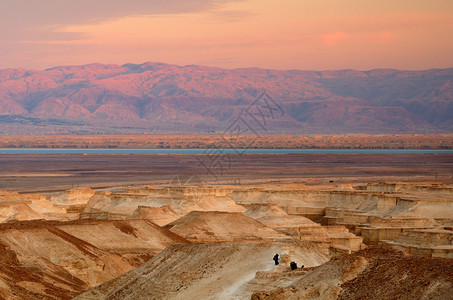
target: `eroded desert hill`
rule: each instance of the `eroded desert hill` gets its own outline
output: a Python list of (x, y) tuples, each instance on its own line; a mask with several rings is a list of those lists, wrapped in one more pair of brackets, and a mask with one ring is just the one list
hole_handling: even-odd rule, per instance
[(8, 134), (67, 133), (109, 133), (178, 132), (195, 133), (213, 129), (224, 130), (230, 125), (266, 90), (276, 103), (267, 102), (270, 106), (260, 104), (266, 115), (270, 114), (269, 107), (273, 109), (272, 123), (266, 123), (263, 129), (259, 124), (248, 124), (254, 128), (275, 133), (343, 133), (347, 132), (388, 133), (415, 132), (424, 133), (451, 132), (453, 128), (453, 69), (417, 71), (381, 70), (362, 71), (346, 70), (317, 72), (292, 70), (284, 71), (257, 69), (223, 69), (198, 66), (180, 66), (157, 63), (109, 65), (97, 64), (57, 67), (41, 71), (35, 70), (13, 69), (0, 70), (0, 132)]
[[(401, 298), (444, 299), (453, 293), (451, 266), (453, 257), (453, 185), (444, 183), (416, 183), (398, 182), (378, 183), (355, 182), (351, 183), (300, 184), (294, 183), (267, 183), (244, 185), (219, 185), (148, 186), (123, 188), (113, 191), (96, 191), (89, 188), (75, 188), (62, 193), (44, 194), (24, 194), (0, 191), (0, 298), (21, 299), (68, 299), (78, 295), (78, 299), (281, 299), (321, 298), (326, 299), (370, 298), (375, 299)], [(293, 261), (304, 268), (291, 271), (289, 264)], [(272, 260), (276, 252), (280, 255), (280, 264), (276, 266)]]
[[(290, 260), (297, 260), (308, 267), (320, 265), (328, 260), (327, 247), (312, 246), (306, 243), (295, 241), (290, 242), (271, 242), (225, 243), (176, 245), (168, 248), (142, 266), (114, 280), (108, 282), (77, 297), (76, 299), (185, 299), (246, 299), (250, 297), (255, 286), (247, 287), (247, 283), (254, 278), (257, 272), (287, 269)], [(288, 261), (284, 266), (275, 266), (271, 259), (275, 253), (283, 253)]]
[[(408, 256), (403, 252), (388, 246), (377, 246), (351, 254), (342, 254), (321, 265), (320, 262), (324, 260), (321, 249), (316, 247), (308, 248), (307, 244), (294, 242), (285, 244), (248, 243), (193, 244), (171, 246), (154, 258), (133, 271), (86, 292), (75, 298), (80, 300), (109, 299), (239, 299), (265, 300), (303, 299), (450, 299), (453, 291), (453, 260), (444, 258), (424, 258)], [(274, 266), (267, 258), (275, 252), (284, 253), (283, 265)], [(304, 265), (304, 269), (291, 270), (288, 265), (292, 259)], [(193, 253), (191, 257), (185, 253)]]
[(145, 262), (161, 251), (168, 245), (178, 243), (188, 243), (185, 239), (146, 220), (110, 221), (82, 221), (62, 222), (40, 220), (0, 224), (0, 299), (70, 299), (85, 290), (117, 277)]
[(411, 257), (394, 248), (386, 246), (377, 246), (349, 255), (341, 255), (332, 259), (327, 263), (306, 274), (295, 275), (294, 282), (290, 286), (254, 293), (250, 299), (254, 300), (310, 299), (371, 299), (375, 300), (382, 299), (451, 299), (453, 292), (453, 263), (452, 259)]

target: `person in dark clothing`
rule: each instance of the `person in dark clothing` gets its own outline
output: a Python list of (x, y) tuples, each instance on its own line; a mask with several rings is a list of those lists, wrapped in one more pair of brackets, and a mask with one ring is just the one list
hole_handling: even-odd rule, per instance
[(293, 262), (290, 263), (291, 270), (293, 270), (297, 269), (297, 263), (293, 261)]
[(273, 258), (273, 259), (275, 263), (275, 265), (278, 265), (279, 264), (278, 259), (279, 259), (279, 255), (277, 254), (275, 254)]

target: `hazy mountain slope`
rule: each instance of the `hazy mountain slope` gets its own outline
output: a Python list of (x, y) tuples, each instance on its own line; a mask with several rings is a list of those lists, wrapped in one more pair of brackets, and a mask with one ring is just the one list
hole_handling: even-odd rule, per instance
[[(157, 63), (146, 63), (141, 65), (127, 64), (122, 66), (94, 64), (81, 66), (56, 67), (42, 71), (17, 69), (0, 70), (0, 133), (9, 134), (33, 133), (146, 132), (199, 132), (214, 128), (218, 131), (226, 130), (240, 115), (247, 116), (244, 112), (263, 91), (267, 91), (280, 107), (282, 111), (274, 111), (274, 120), (261, 126), (249, 118), (248, 125), (256, 131), (295, 133), (336, 133), (353, 132), (386, 133), (409, 132), (453, 132), (453, 69), (417, 71), (375, 70), (365, 72), (350, 70), (316, 72), (312, 71), (282, 71), (258, 69), (224, 69), (196, 66), (179, 66)], [(262, 113), (269, 114), (269, 110), (261, 106)]]

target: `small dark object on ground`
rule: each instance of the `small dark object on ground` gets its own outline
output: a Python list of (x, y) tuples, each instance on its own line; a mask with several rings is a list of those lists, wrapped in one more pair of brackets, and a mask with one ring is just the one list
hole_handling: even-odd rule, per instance
[(278, 260), (279, 256), (278, 254), (275, 254), (273, 258), (273, 259), (275, 263), (275, 265), (278, 265), (279, 264)]
[(297, 263), (295, 262), (291, 262), (290, 264), (291, 270), (293, 270), (297, 269)]

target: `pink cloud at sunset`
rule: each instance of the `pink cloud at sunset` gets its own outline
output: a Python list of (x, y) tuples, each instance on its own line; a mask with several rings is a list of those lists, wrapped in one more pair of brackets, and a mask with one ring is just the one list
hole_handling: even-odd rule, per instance
[(336, 33), (326, 34), (321, 37), (323, 42), (327, 45), (332, 46), (344, 41), (349, 41), (354, 40), (364, 42), (391, 42), (398, 38), (399, 34), (394, 33), (390, 32), (386, 32), (369, 34), (363, 34), (351, 35), (344, 32), (334, 32)]
[(351, 39), (351, 36), (349, 34), (342, 32), (335, 32), (335, 33), (323, 35), (322, 38), (323, 42), (328, 45), (334, 45), (341, 41), (347, 40)]
[[(72, 6), (60, 4), (59, 10), (74, 9), (76, 17), (46, 19), (45, 12), (35, 11), (43, 16), (41, 19), (28, 13), (22, 17), (33, 20), (22, 25), (11, 19), (2, 21), (0, 33), (6, 37), (0, 43), (1, 52), (0, 67), (14, 67), (43, 68), (57, 65), (80, 64), (95, 62), (120, 64), (129, 62), (136, 63), (155, 61), (184, 65), (199, 64), (229, 68), (244, 67), (256, 67), (282, 69), (340, 69), (347, 68), (362, 69), (383, 68), (418, 69), (451, 67), (453, 63), (453, 30), (453, 2), (444, 0), (426, 1), (342, 1), (288, 0), (180, 1), (130, 1), (135, 4), (130, 6), (125, 2), (115, 0), (111, 11), (103, 11), (99, 5), (85, 17), (84, 11), (71, 1)], [(8, 5), (1, 4), (4, 15), (8, 10)], [(51, 5), (52, 1), (44, 0), (42, 6)]]

